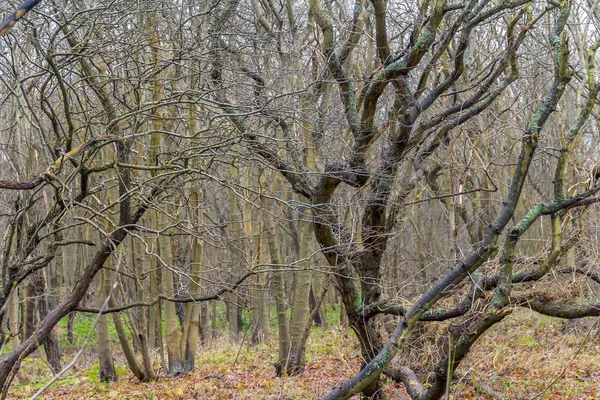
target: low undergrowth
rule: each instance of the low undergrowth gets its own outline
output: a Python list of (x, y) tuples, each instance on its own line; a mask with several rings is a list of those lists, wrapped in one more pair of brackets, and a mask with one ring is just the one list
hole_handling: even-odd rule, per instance
[[(110, 384), (98, 383), (96, 360), (93, 348), (86, 352), (76, 367), (67, 373), (40, 397), (46, 399), (312, 399), (322, 396), (328, 389), (353, 375), (360, 366), (359, 352), (353, 335), (336, 326), (326, 331), (316, 328), (311, 335), (308, 347), (306, 371), (301, 376), (276, 378), (273, 366), (276, 356), (277, 343), (274, 339), (257, 346), (227, 343), (219, 340), (199, 350), (195, 371), (172, 378), (162, 377), (154, 383), (139, 383), (127, 370), (123, 359), (117, 357), (118, 371), (121, 375), (118, 382)], [(484, 335), (458, 370), (449, 397), (456, 399), (486, 399), (495, 398), (518, 399), (600, 399), (600, 344), (597, 325), (594, 320), (573, 324), (520, 310)], [(23, 364), (31, 382), (14, 384), (9, 398), (19, 399), (28, 398), (47, 383), (51, 376), (42, 358), (37, 353)], [(387, 397), (393, 399), (409, 399), (400, 385), (386, 380), (385, 389)], [(160, 358), (155, 352), (155, 369), (161, 371)], [(65, 363), (71, 359), (68, 355), (63, 357)]]

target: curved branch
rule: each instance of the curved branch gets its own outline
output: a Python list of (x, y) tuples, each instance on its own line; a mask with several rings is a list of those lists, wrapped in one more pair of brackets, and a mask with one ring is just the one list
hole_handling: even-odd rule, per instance
[(108, 143), (117, 141), (124, 138), (113, 135), (103, 135), (90, 140), (76, 147), (59, 158), (42, 173), (28, 180), (23, 182), (7, 180), (0, 180), (0, 189), (15, 190), (28, 190), (33, 189), (45, 182), (53, 179), (54, 174), (59, 171), (64, 161), (67, 160), (72, 159), (80, 155), (81, 153), (95, 145), (102, 143)]
[(600, 302), (592, 302), (580, 304), (572, 302), (558, 303), (560, 302), (552, 302), (539, 298), (536, 298), (528, 300), (521, 300), (520, 307), (529, 308), (539, 313), (544, 315), (566, 319), (572, 319), (596, 316), (600, 316)]
[[(322, 397), (327, 400), (346, 399), (359, 392), (378, 379), (402, 346), (402, 341), (423, 315), (427, 311), (442, 298), (446, 290), (461, 282), (471, 273), (478, 269), (496, 250), (498, 238), (512, 217), (517, 204), (520, 199), (524, 183), (536, 149), (540, 132), (562, 96), (570, 77), (565, 65), (567, 60), (565, 40), (561, 38), (570, 9), (570, 3), (565, 1), (556, 21), (554, 28), (550, 36), (557, 65), (553, 86), (541, 105), (533, 115), (523, 137), (522, 147), (503, 207), (495, 219), (488, 228), (482, 244), (461, 262), (457, 264), (415, 302), (398, 325), (379, 353), (358, 373)], [(490, 310), (481, 322), (481, 330), (466, 338), (463, 346), (467, 352), (474, 340), (498, 319), (502, 319), (504, 310)], [(398, 72), (396, 63), (393, 63), (383, 71), (383, 76)], [(419, 51), (414, 51), (417, 56)], [(408, 60), (410, 66), (410, 56)]]
[(224, 288), (220, 290), (215, 294), (198, 297), (181, 298), (171, 297), (160, 295), (150, 302), (139, 302), (117, 307), (101, 309), (81, 307), (77, 307), (72, 311), (99, 314), (107, 314), (124, 311), (136, 307), (151, 307), (157, 304), (159, 300), (163, 300), (176, 303), (197, 303), (215, 300), (219, 300), (222, 295), (235, 291), (246, 279), (257, 274), (270, 271), (255, 271), (251, 272), (248, 272), (230, 286)]

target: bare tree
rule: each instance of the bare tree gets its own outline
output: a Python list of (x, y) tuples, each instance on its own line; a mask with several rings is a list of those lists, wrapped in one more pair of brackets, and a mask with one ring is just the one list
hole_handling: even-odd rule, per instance
[[(587, 119), (596, 100), (594, 32), (585, 46), (593, 55), (580, 61), (587, 64), (585, 75), (588, 101), (571, 127), (556, 168), (554, 197), (532, 207), (504, 236), (504, 230), (516, 213), (545, 122), (552, 116), (572, 77), (565, 29), (572, 5), (568, 2), (539, 5), (528, 2), (464, 2), (453, 5), (443, 1), (416, 3), (413, 9), (392, 6), (383, 1), (354, 2), (351, 13), (328, 2), (325, 10), (320, 1), (311, 1), (306, 22), (309, 33), (316, 23), (321, 33), (313, 45), (318, 56), (304, 58), (317, 72), (308, 86), (302, 81), (295, 91), (311, 93), (298, 99), (318, 114), (304, 113), (302, 124), (293, 125), (290, 112), (280, 104), (276, 78), (268, 80), (253, 65), (251, 54), (228, 56), (242, 43), (223, 37), (234, 33), (232, 9), (243, 5), (231, 1), (216, 12), (211, 31), (218, 33), (213, 45), (215, 56), (212, 73), (216, 101), (247, 144), (248, 150), (282, 173), (311, 208), (315, 235), (334, 272), (350, 324), (357, 336), (365, 363), (361, 372), (324, 398), (348, 398), (358, 392), (374, 397), (380, 396), (379, 376), (383, 371), (404, 382), (413, 398), (440, 398), (453, 371), (478, 337), (512, 311), (511, 283), (542, 279), (559, 257), (559, 225), (566, 211), (593, 203), (599, 187), (595, 179), (585, 191), (567, 197), (562, 186), (565, 154)], [(520, 150), (513, 172), (505, 176), (507, 190), (502, 196), (502, 206), (481, 211), (490, 224), (473, 237), (473, 250), (461, 257), (455, 244), (450, 247), (456, 264), (443, 272), (407, 309), (382, 298), (382, 261), (398, 221), (424, 179), (436, 184), (439, 168), (433, 156), (445, 152), (449, 141), (461, 134), (468, 122), (481, 116), (495, 103), (506, 103), (508, 112), (516, 112), (517, 103), (511, 87), (519, 78), (521, 50), (534, 28), (548, 17), (555, 22), (548, 38), (547, 64), (553, 65), (554, 73), (546, 76), (545, 96), (540, 99), (521, 129)], [(464, 316), (461, 331), (452, 343), (452, 359), (448, 355), (432, 366), (437, 376), (427, 390), (408, 367), (390, 371), (389, 366), (409, 332), (422, 320), (439, 321)], [(542, 269), (523, 277), (513, 277), (515, 245), (526, 230), (542, 215), (553, 216), (555, 244)], [(295, 42), (280, 34), (283, 18), (274, 8), (261, 13), (255, 9), (255, 16), (266, 33), (263, 46), (286, 54)], [(501, 241), (505, 241), (498, 260), (502, 269), (485, 278), (484, 290), (495, 290), (484, 305), (472, 306), (473, 296), (480, 296), (481, 284), (474, 274), (485, 264), (494, 260)], [(357, 213), (361, 221), (356, 232), (343, 219), (339, 208), (346, 188), (354, 188), (358, 199)], [(229, 82), (236, 68), (251, 81), (256, 96), (252, 103), (244, 102)], [(462, 300), (447, 310), (430, 310), (437, 302), (460, 289), (462, 282), (471, 275), (473, 287)], [(384, 343), (375, 323), (377, 314), (388, 313), (404, 316)], [(492, 60), (472, 59), (484, 41), (495, 48)], [(338, 92), (340, 108), (323, 108), (331, 85)], [(373, 47), (378, 57), (365, 65), (356, 61), (365, 41), (367, 54)], [(450, 185), (446, 197), (464, 196), (484, 188), (466, 189), (460, 184), (457, 193)], [(285, 154), (278, 144), (278, 137), (304, 142), (299, 147), (285, 146)], [(248, 117), (270, 116), (272, 127), (261, 128)], [(452, 203), (451, 223), (457, 234), (459, 225)], [(310, 124), (308, 139), (294, 130), (306, 128)], [(312, 154), (318, 154), (319, 166), (309, 163)], [(363, 32), (373, 28), (374, 34), (365, 38)], [(333, 119), (341, 125), (327, 125), (327, 119)], [(290, 24), (289, 31), (294, 33), (298, 26)]]
[[(73, 311), (112, 314), (118, 331), (120, 312), (134, 324), (134, 344), (142, 349), (143, 371), (122, 331), (119, 336), (128, 364), (141, 381), (154, 379), (148, 347), (156, 346), (164, 359), (162, 317), (166, 320), (167, 375), (192, 368), (195, 350), (208, 320), (202, 301), (225, 301), (231, 339), (244, 339), (242, 328), (248, 326), (256, 343), (268, 334), (267, 277), (272, 277), (280, 339), (278, 371), (301, 372), (308, 332), (327, 290), (315, 284), (315, 274), (325, 274), (335, 282), (349, 326), (356, 334), (364, 364), (356, 375), (324, 397), (343, 400), (357, 393), (380, 399), (382, 372), (403, 383), (413, 399), (438, 399), (448, 390), (454, 372), (479, 337), (520, 306), (567, 319), (599, 314), (597, 303), (575, 303), (573, 287), (557, 292), (551, 276), (574, 273), (584, 279), (599, 280), (589, 263), (596, 245), (584, 246), (600, 184), (595, 166), (598, 128), (596, 63), (599, 41), (597, 6), (560, 1), (415, 1), (401, 4), (383, 1), (224, 0), (211, 2), (154, 0), (145, 2), (27, 1), (0, 25), (6, 55), (0, 61), (2, 112), (2, 145), (7, 175), (1, 182), (4, 231), (0, 323), (8, 311), (12, 334), (17, 335), (15, 301), (38, 271), (54, 268), (72, 276), (65, 253), (91, 252), (82, 272), (63, 289), (57, 279), (46, 286), (61, 296), (31, 332), (0, 362), (0, 386), (4, 398), (22, 360), (48, 339), (58, 321)], [(432, 325), (443, 330), (430, 357), (415, 369), (406, 344)], [(104, 276), (95, 293), (100, 307), (91, 308), (82, 302)], [(286, 315), (292, 291), (291, 320)], [(250, 307), (251, 321), (242, 317)], [(27, 19), (10, 30), (30, 10)], [(321, 254), (328, 266), (318, 266)]]

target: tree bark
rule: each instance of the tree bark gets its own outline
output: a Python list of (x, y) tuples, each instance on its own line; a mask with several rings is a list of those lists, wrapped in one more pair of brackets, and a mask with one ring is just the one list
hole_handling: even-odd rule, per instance
[[(112, 382), (117, 380), (117, 376), (114, 363), (109, 328), (109, 314), (102, 314), (98, 316), (97, 327), (98, 349), (98, 353), (100, 369), (100, 373), (99, 377), (101, 382)], [(104, 268), (98, 276), (99, 280), (96, 293), (96, 307), (102, 309), (111, 291), (111, 286), (110, 271)]]
[[(181, 352), (184, 356), (183, 371), (186, 372), (193, 371), (195, 363), (195, 357), (198, 340), (200, 336), (200, 321), (201, 305), (196, 302), (186, 303), (185, 321), (183, 327), (183, 334), (181, 340)], [(190, 276), (190, 285), (189, 292), (191, 297), (196, 297), (201, 295), (202, 270), (203, 262), (203, 245), (201, 239), (192, 235), (191, 260), (192, 265)], [(194, 222), (201, 223), (201, 215), (199, 195), (197, 191), (192, 191), (190, 198), (190, 219)]]
[(311, 286), (312, 271), (310, 269), (312, 266), (312, 248), (310, 238), (310, 225), (305, 220), (307, 213), (302, 213), (298, 222), (298, 244), (299, 250), (296, 277), (296, 283), (290, 317), (290, 338), (291, 342), (287, 373), (292, 376), (303, 372), (305, 365), (305, 343), (303, 339), (304, 330), (307, 324), (311, 323), (308, 319), (310, 312), (309, 298)]
[[(147, 382), (151, 380), (150, 378), (146, 376), (145, 371), (141, 367), (136, 358), (128, 339), (119, 313), (112, 313), (112, 317), (116, 332), (124, 354), (129, 368), (135, 377), (142, 382)], [(110, 308), (117, 307), (117, 303), (111, 295), (111, 297), (108, 304)]]
[[(169, 376), (175, 376), (179, 374), (183, 371), (182, 364), (182, 355), (180, 351), (181, 337), (181, 333), (177, 315), (175, 302), (165, 301), (164, 303), (165, 325), (168, 361), (168, 372)], [(174, 285), (172, 266), (172, 246), (170, 237), (159, 237), (158, 239), (160, 246), (160, 256), (163, 262), (168, 266), (162, 270), (162, 286), (165, 290), (167, 295), (174, 293)]]
[[(55, 331), (53, 329), (44, 341), (44, 350), (46, 354), (47, 360), (54, 374), (58, 373), (62, 370), (60, 349), (59, 346), (59, 342)], [(34, 286), (38, 289), (36, 294), (38, 310), (40, 321), (44, 319), (48, 314), (48, 296), (46, 295), (45, 280), (43, 274), (44, 270), (40, 270), (34, 273), (30, 279), (35, 279), (36, 282)]]

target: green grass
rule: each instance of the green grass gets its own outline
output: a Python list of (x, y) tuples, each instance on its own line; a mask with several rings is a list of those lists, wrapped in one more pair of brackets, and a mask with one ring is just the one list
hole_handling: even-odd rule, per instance
[[(95, 326), (95, 321), (97, 317), (95, 314), (80, 313), (76, 315), (73, 331), (74, 342), (71, 346), (67, 339), (68, 316), (60, 320), (57, 327), (60, 347), (63, 349), (79, 348), (90, 334), (90, 337), (87, 345), (93, 347), (97, 346), (97, 334)], [(111, 341), (117, 341), (118, 337), (111, 317), (109, 319), (109, 329)], [(125, 331), (128, 338), (131, 339), (132, 335), (125, 318), (122, 318)]]
[[(339, 304), (334, 310), (328, 303), (323, 307), (325, 310), (325, 316), (328, 326), (338, 325), (340, 318)], [(216, 306), (217, 318), (217, 322), (216, 324), (217, 328), (222, 328), (226, 327), (226, 306)], [(240, 330), (243, 333), (250, 328), (251, 318), (251, 314), (249, 310), (245, 309), (242, 312), (242, 324)], [(273, 329), (278, 329), (277, 312), (275, 305), (269, 307), (269, 315), (270, 327)], [(291, 310), (288, 307), (287, 311), (288, 321), (290, 316)]]
[(340, 320), (340, 307), (338, 304), (334, 310), (329, 303), (325, 305), (326, 315), (326, 319), (329, 326), (333, 326), (338, 324)]
[[(82, 313), (78, 313), (75, 317), (73, 332), (74, 344), (69, 343), (67, 339), (68, 317), (61, 319), (55, 329), (57, 334), (61, 350), (66, 351), (78, 349), (83, 345), (89, 333), (90, 337), (87, 343), (87, 347), (92, 348), (97, 347), (97, 333), (94, 325), (97, 316), (94, 314)], [(336, 325), (339, 321), (339, 306), (334, 310), (328, 303), (325, 307), (325, 316), (329, 326)], [(226, 323), (226, 310), (225, 306), (219, 306), (216, 308), (217, 314), (217, 329), (221, 329), (225, 327)], [(250, 328), (251, 319), (251, 315), (248, 310), (244, 310), (242, 314), (242, 325), (241, 329), (242, 335)], [(274, 305), (269, 308), (270, 325), (273, 330), (278, 329), (276, 309)], [(118, 337), (112, 319), (113, 318), (109, 318), (109, 328), (111, 341), (117, 343)], [(127, 316), (122, 314), (122, 321), (127, 336), (131, 341), (132, 335)], [(13, 349), (9, 342), (2, 350), (0, 354), (7, 354)], [(164, 327), (164, 317), (163, 319), (163, 329)]]
[[(277, 357), (278, 345), (275, 319), (268, 342), (250, 346), (248, 335), (244, 341), (233, 344), (223, 334), (205, 347), (199, 349), (195, 371), (189, 375), (173, 379), (161, 379), (158, 383), (139, 384), (127, 370), (125, 361), (120, 353), (118, 343), (114, 344), (117, 374), (124, 379), (109, 385), (99, 382), (99, 368), (92, 341), (76, 367), (56, 383), (49, 393), (61, 394), (58, 398), (125, 398), (135, 392), (135, 398), (180, 398), (177, 391), (192, 389), (211, 398), (230, 398), (232, 392), (246, 398), (264, 398), (268, 394), (278, 395), (282, 391), (297, 400), (319, 397), (324, 389), (338, 384), (340, 377), (348, 377), (355, 373), (360, 364), (358, 345), (354, 336), (336, 326), (340, 313), (328, 307), (325, 314), (333, 329), (313, 328), (306, 352), (307, 372), (298, 377), (275, 378), (272, 366)], [(484, 334), (460, 367), (462, 371), (472, 371), (473, 380), (460, 380), (452, 383), (454, 398), (479, 398), (478, 382), (482, 382), (511, 398), (530, 398), (547, 387), (555, 377), (560, 377), (543, 398), (598, 398), (596, 376), (599, 367), (598, 346), (590, 340), (572, 363), (572, 358), (582, 339), (580, 334), (562, 331), (562, 321), (534, 315), (521, 310)], [(38, 354), (24, 360), (23, 367), (33, 380), (27, 384), (15, 384), (13, 398), (26, 398), (51, 379), (50, 371)], [(93, 324), (93, 316), (82, 316), (76, 319), (75, 334), (86, 335)], [(399, 386), (388, 383), (385, 389), (391, 398), (401, 398)], [(160, 371), (160, 360), (154, 352), (154, 366)], [(58, 331), (66, 332), (66, 321), (62, 321)], [(245, 312), (246, 328), (249, 322), (249, 314)]]
[[(90, 368), (85, 371), (85, 374), (89, 381), (96, 383), (100, 383), (100, 378), (99, 380), (100, 372), (100, 366), (96, 364)], [(123, 376), (127, 374), (128, 370), (124, 367), (120, 365), (115, 365), (115, 371), (118, 377), (119, 376)]]

